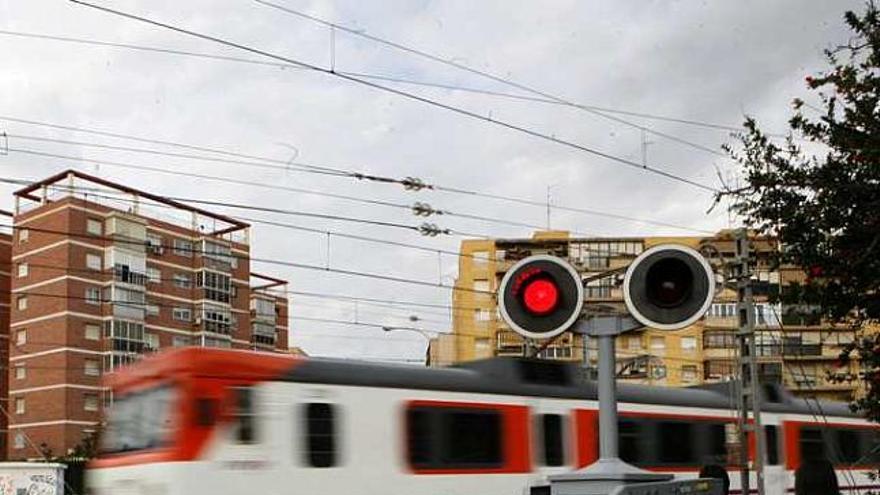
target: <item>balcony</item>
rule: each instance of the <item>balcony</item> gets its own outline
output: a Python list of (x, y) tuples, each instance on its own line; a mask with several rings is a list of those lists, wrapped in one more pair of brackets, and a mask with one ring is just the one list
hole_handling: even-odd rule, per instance
[(276, 329), (273, 325), (257, 322), (252, 322), (252, 332), (251, 343), (255, 345), (262, 346), (274, 347), (276, 342)]
[(784, 357), (803, 357), (807, 356), (814, 357), (823, 355), (823, 348), (822, 344), (787, 344), (783, 346), (783, 353)]
[(146, 274), (133, 271), (127, 266), (116, 264), (113, 269), (114, 281), (134, 285), (141, 287), (145, 287), (148, 281), (148, 278)]
[(231, 312), (229, 308), (215, 305), (203, 304), (199, 313), (196, 319), (196, 323), (203, 331), (227, 336), (232, 334), (234, 327)]

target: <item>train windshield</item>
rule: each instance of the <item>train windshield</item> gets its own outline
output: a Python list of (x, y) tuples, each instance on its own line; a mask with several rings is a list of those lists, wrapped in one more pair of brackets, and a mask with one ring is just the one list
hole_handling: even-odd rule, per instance
[(161, 387), (125, 395), (115, 398), (107, 416), (107, 424), (102, 436), (102, 452), (106, 454), (127, 452), (158, 448), (168, 444), (173, 425), (175, 388), (168, 386)]

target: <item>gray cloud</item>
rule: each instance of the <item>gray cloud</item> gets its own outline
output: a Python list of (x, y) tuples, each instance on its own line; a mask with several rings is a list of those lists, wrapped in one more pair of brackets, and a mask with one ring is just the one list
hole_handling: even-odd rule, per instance
[[(554, 202), (712, 229), (728, 225), (724, 211), (705, 216), (710, 194), (592, 156), (390, 95), (306, 71), (255, 66), (0, 36), (4, 56), (0, 87), (3, 114), (225, 148), (286, 159), (295, 145), (301, 160), (397, 176), (413, 175), (440, 183), (541, 200), (552, 183)], [(508, 2), (295, 2), (288, 5), (582, 102), (736, 125), (746, 111), (776, 130), (784, 127), (791, 97), (804, 95), (803, 76), (823, 67), (821, 49), (848, 36), (840, 21), (844, 8), (859, 8), (860, 2), (795, 1), (681, 2), (560, 1), (512, 4)], [(329, 63), (329, 30), (244, 0), (169, 2), (112, 2), (115, 8), (138, 12), (321, 65)], [(543, 208), (437, 193), (410, 193), (391, 186), (291, 173), (12, 140), (14, 146), (242, 178), (400, 202), (427, 201), (437, 207), (537, 224), (545, 222)], [(14, 154), (0, 159), (4, 177), (39, 178), (72, 166), (167, 195), (192, 196), (417, 224), (405, 211), (316, 197)], [(573, 109), (444, 90), (398, 86), (403, 89), (639, 161), (640, 132)], [(62, 2), (0, 0), (0, 26), (4, 28), (243, 56), (248, 55)], [(293, 320), (292, 341), (317, 354), (419, 359), (425, 343), (417, 335)], [(336, 39), (336, 68), (508, 91), (499, 85), (339, 33)], [(441, 268), (436, 255), (335, 238), (331, 246), (332, 266), (433, 281), (454, 276), (456, 259), (444, 256)], [(254, 268), (287, 278), (300, 290), (449, 304), (448, 291), (256, 264)], [(255, 256), (318, 264), (326, 263), (325, 240), (320, 236), (265, 226), (254, 227)], [(715, 182), (715, 167), (730, 171), (731, 163), (722, 158), (651, 136), (650, 164), (702, 182)], [(605, 235), (676, 233), (667, 229), (557, 211), (553, 212), (552, 226)], [(278, 220), (455, 250), (460, 238), (424, 239), (407, 232), (333, 222), (289, 218)], [(414, 309), (397, 311), (361, 306), (359, 319), (399, 325), (412, 313), (425, 317), (421, 327), (448, 330), (448, 318)], [(294, 314), (353, 320), (353, 304), (293, 297)], [(715, 149), (728, 138), (725, 133), (667, 123), (641, 122)], [(527, 229), (440, 217), (441, 225), (494, 236), (528, 236)], [(0, 128), (9, 132), (93, 140), (95, 138), (2, 122)], [(10, 207), (12, 186), (0, 186), (0, 206)]]

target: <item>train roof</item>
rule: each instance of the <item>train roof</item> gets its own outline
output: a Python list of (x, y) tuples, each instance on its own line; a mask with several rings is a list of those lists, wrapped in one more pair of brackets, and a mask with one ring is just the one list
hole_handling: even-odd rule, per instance
[[(288, 371), (282, 379), (300, 382), (478, 393), (589, 400), (597, 400), (597, 382), (584, 378), (582, 371), (573, 364), (520, 358), (491, 358), (443, 368), (429, 368), (397, 364), (386, 364), (333, 359), (311, 358)], [(623, 402), (722, 409), (729, 410), (735, 408), (738, 383), (733, 381), (702, 386), (676, 388), (623, 383), (617, 382), (618, 400)], [(766, 411), (856, 417), (847, 404), (840, 402), (806, 400), (794, 396), (781, 386), (765, 384), (762, 388), (762, 409)]]
[[(405, 365), (323, 358), (306, 358), (298, 356), (212, 348), (189, 347), (163, 351), (109, 376), (105, 384), (115, 388), (131, 389), (174, 375), (188, 375), (252, 381), (270, 380), (372, 387), (442, 391), (588, 400), (597, 400), (597, 385), (594, 380), (586, 379), (581, 369), (570, 363), (517, 358), (491, 358), (443, 368), (431, 368)], [(618, 401), (623, 402), (731, 410), (735, 407), (737, 382), (726, 382), (699, 386), (678, 388), (642, 385), (618, 382)], [(846, 417), (857, 417), (845, 403), (809, 400), (795, 397), (781, 386), (764, 384), (761, 388), (763, 411)]]

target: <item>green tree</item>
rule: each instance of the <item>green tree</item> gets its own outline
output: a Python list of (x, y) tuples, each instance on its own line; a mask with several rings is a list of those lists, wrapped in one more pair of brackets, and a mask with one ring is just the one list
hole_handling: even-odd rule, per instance
[(742, 216), (747, 224), (761, 233), (776, 236), (784, 247), (778, 255), (778, 262), (803, 267), (807, 281), (786, 288), (782, 302), (804, 308), (815, 308), (828, 320), (849, 324), (859, 330), (857, 340), (841, 358), (859, 357), (866, 375), (867, 395), (853, 405), (873, 420), (880, 421), (880, 336), (867, 331), (880, 317), (880, 145), (880, 17), (874, 3), (870, 1), (862, 12), (845, 12), (844, 19), (853, 34), (846, 43), (826, 50), (827, 69), (806, 78), (806, 84), (818, 103), (812, 105), (795, 98), (788, 137), (780, 140), (762, 131), (754, 119), (747, 118), (743, 132), (736, 135), (737, 144), (725, 148), (739, 164), (744, 178), (744, 187), (725, 190), (717, 199), (730, 199), (733, 210)]

